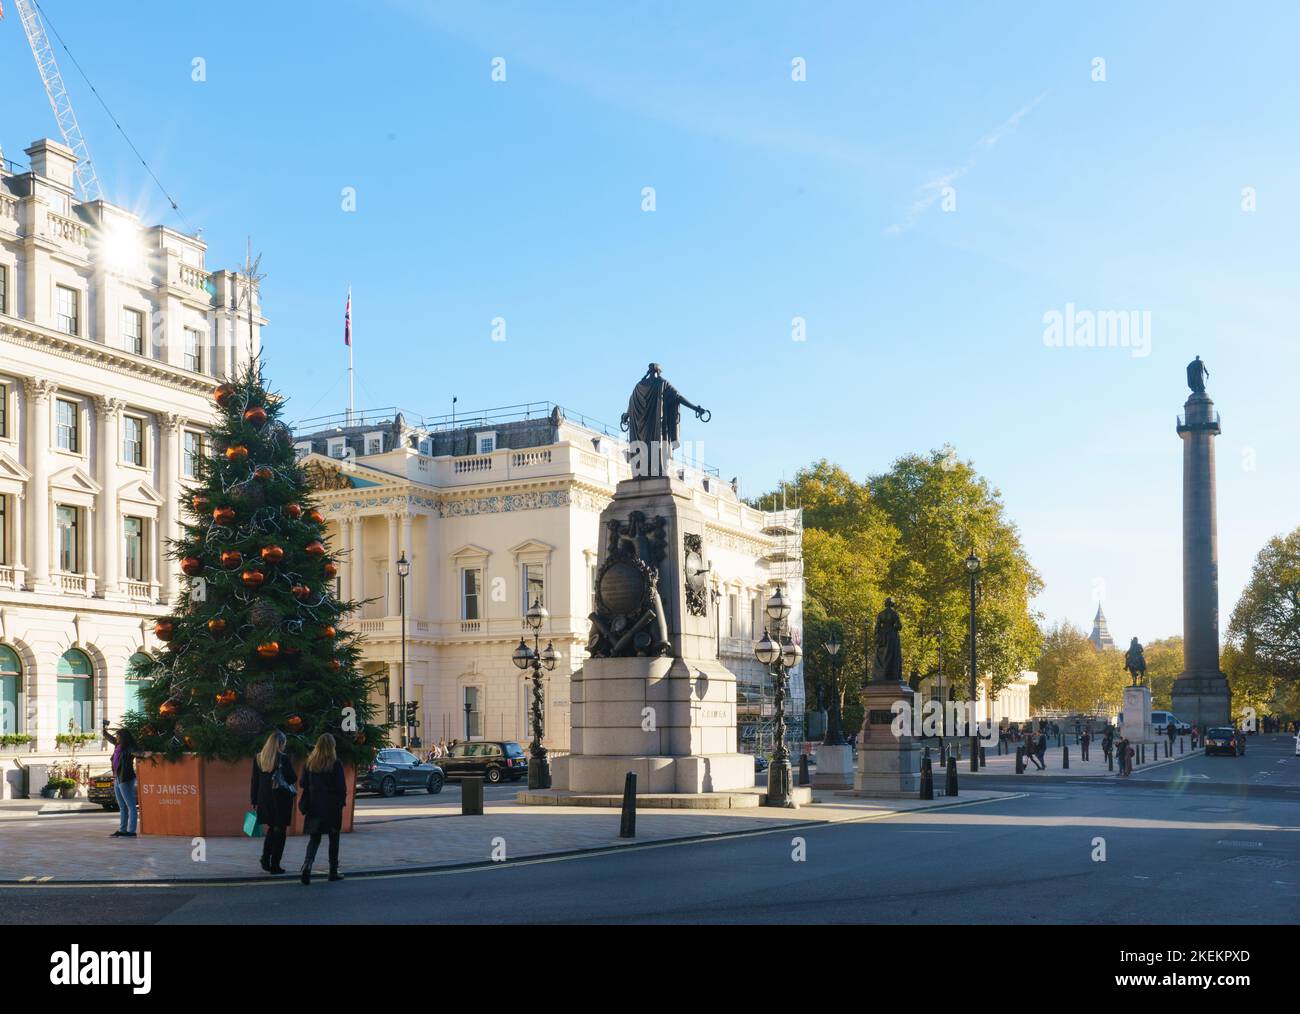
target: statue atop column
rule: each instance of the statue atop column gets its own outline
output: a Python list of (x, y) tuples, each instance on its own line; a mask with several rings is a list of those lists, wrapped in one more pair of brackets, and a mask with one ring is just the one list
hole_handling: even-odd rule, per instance
[(1141, 686), (1142, 680), (1146, 672), (1146, 666), (1143, 648), (1136, 637), (1132, 637), (1130, 646), (1125, 655), (1125, 669), (1131, 674), (1133, 681), (1132, 686)]
[(872, 682), (902, 683), (901, 639), (900, 634), (902, 625), (900, 616), (891, 597), (887, 597), (883, 609), (877, 616), (874, 632), (874, 652), (872, 656), (871, 675)]
[(1189, 387), (1194, 394), (1206, 394), (1205, 380), (1209, 377), (1209, 370), (1198, 355), (1187, 367), (1187, 382)]
[(664, 378), (660, 364), (650, 363), (645, 375), (636, 385), (629, 400), (628, 410), (621, 417), (620, 428), (628, 433), (634, 474), (639, 477), (664, 474), (673, 448), (679, 444), (680, 409), (683, 405), (692, 410), (700, 421), (707, 422), (712, 418), (710, 412), (686, 399)]

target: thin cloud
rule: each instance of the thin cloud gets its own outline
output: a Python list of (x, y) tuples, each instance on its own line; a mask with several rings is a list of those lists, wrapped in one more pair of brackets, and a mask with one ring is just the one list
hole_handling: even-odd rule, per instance
[(922, 215), (941, 197), (944, 189), (969, 172), (977, 162), (980, 155), (992, 149), (1004, 137), (1016, 129), (1022, 119), (1049, 94), (1044, 92), (1016, 112), (999, 126), (978, 140), (973, 151), (964, 164), (947, 170), (925, 182), (917, 189), (918, 196), (907, 209), (900, 221), (889, 226), (883, 231), (887, 235), (898, 235), (911, 228)]

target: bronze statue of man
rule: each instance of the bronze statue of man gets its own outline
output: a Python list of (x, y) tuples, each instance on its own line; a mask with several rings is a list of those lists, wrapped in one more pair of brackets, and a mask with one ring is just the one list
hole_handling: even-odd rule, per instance
[(871, 681), (876, 682), (902, 683), (901, 639), (900, 634), (902, 625), (900, 616), (891, 597), (887, 597), (882, 611), (878, 614), (875, 625), (874, 638), (875, 645), (871, 670)]
[(666, 467), (674, 447), (679, 444), (681, 405), (691, 409), (701, 421), (708, 422), (712, 415), (709, 411), (688, 401), (664, 378), (659, 364), (651, 363), (631, 394), (627, 412), (621, 416), (620, 428), (628, 433), (634, 473), (639, 476), (666, 474)]
[(1146, 666), (1143, 648), (1136, 637), (1133, 637), (1129, 648), (1125, 655), (1125, 668), (1131, 674), (1133, 681), (1132, 686), (1140, 686), (1146, 671)]
[(1206, 392), (1205, 380), (1209, 377), (1209, 370), (1198, 355), (1187, 367), (1187, 383), (1193, 393), (1202, 394)]

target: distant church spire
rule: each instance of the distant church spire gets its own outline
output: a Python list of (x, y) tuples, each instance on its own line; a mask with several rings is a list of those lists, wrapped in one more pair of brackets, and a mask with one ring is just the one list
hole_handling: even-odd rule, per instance
[(1098, 650), (1114, 647), (1114, 642), (1109, 632), (1107, 622), (1100, 603), (1094, 619), (1094, 626), (1089, 639)]

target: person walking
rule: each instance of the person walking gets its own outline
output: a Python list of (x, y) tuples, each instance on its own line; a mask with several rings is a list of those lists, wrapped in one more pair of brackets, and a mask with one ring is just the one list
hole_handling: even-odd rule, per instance
[(258, 822), (266, 827), (261, 862), (264, 871), (277, 875), (287, 872), (281, 864), (287, 837), (287, 830), (292, 818), (293, 798), (297, 791), (297, 775), (285, 750), (287, 738), (283, 732), (275, 729), (268, 737), (253, 763), (250, 796), (251, 805), (256, 808)]
[(1045, 756), (1048, 746), (1048, 740), (1046, 735), (1039, 735), (1036, 747), (1036, 757), (1040, 769), (1045, 770)]
[(1176, 723), (1171, 719), (1167, 723), (1166, 731), (1168, 740), (1168, 745), (1169, 755), (1172, 756), (1174, 743), (1177, 733)]
[(1133, 762), (1136, 750), (1132, 743), (1124, 736), (1120, 741), (1121, 773), (1123, 777), (1127, 777), (1132, 774)]
[(310, 835), (301, 875), (302, 885), (310, 885), (312, 868), (323, 834), (328, 836), (329, 882), (340, 881), (345, 877), (338, 871), (340, 835), (347, 790), (343, 767), (337, 757), (335, 739), (326, 732), (320, 736), (306, 762), (303, 775), (304, 791), (299, 803), (300, 810), (305, 816), (304, 831)]
[(112, 833), (111, 837), (135, 837), (138, 820), (137, 784), (134, 763), (135, 759), (153, 757), (152, 752), (140, 749), (129, 730), (122, 726), (115, 735), (109, 732), (109, 724), (106, 719), (102, 725), (104, 738), (115, 745), (111, 761), (115, 795), (120, 813), (118, 830)]
[(1091, 733), (1086, 727), (1079, 736), (1079, 740), (1081, 751), (1081, 759), (1086, 763), (1089, 759), (1089, 746), (1091, 739)]

